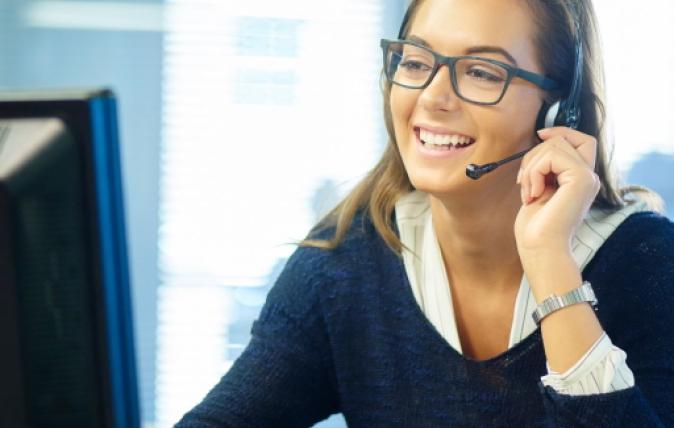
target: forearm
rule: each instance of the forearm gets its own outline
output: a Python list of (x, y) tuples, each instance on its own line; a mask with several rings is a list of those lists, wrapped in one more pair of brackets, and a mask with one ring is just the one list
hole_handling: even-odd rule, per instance
[[(578, 303), (553, 312), (541, 321), (541, 331), (547, 360), (550, 368), (559, 373), (564, 372), (575, 364), (599, 338), (603, 331), (594, 311), (589, 303)], [(564, 252), (557, 252), (549, 255), (539, 254), (532, 266), (524, 268), (537, 304), (552, 294), (561, 295), (579, 286), (582, 282), (581, 274), (573, 258)]]

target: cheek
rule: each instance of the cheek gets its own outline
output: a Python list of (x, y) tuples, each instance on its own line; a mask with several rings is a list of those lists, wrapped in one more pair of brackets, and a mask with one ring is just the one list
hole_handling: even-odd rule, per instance
[(524, 148), (529, 147), (532, 142), (536, 141), (535, 136), (535, 123), (540, 107), (541, 102), (533, 93), (528, 96), (522, 96), (505, 100), (500, 104), (500, 108), (491, 110), (483, 111), (482, 118), (483, 129), (490, 139), (502, 142), (507, 142), (509, 147), (514, 146)]

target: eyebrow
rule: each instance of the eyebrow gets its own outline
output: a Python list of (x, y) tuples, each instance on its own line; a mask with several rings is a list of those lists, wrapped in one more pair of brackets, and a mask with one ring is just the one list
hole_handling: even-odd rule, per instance
[[(465, 52), (468, 56), (477, 53), (494, 53), (499, 54), (507, 58), (510, 62), (516, 66), (518, 66), (518, 64), (514, 57), (506, 50), (504, 48), (497, 46), (483, 45), (466, 48)], [(408, 40), (413, 41), (421, 45), (431, 49), (430, 44), (421, 38), (417, 36), (412, 35), (407, 38)]]

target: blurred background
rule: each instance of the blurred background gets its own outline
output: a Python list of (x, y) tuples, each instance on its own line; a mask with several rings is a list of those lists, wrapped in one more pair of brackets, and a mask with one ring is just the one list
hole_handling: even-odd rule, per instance
[[(228, 369), (250, 339), (250, 327), (278, 273), (295, 247), (289, 243), (303, 238), (313, 223), (373, 166), (386, 141), (378, 82), (381, 58), (378, 42), (381, 37), (395, 38), (408, 0), (352, 0), (330, 1), (292, 0), (144, 0), (0, 0), (0, 89), (16, 89), (108, 86), (119, 96), (123, 171), (143, 427), (169, 427), (197, 403)], [(615, 140), (614, 162), (625, 183), (646, 185), (662, 195), (671, 218), (674, 204), (674, 31), (674, 1), (595, 0), (605, 51), (609, 121)], [(346, 426), (338, 414), (316, 426), (325, 428)]]

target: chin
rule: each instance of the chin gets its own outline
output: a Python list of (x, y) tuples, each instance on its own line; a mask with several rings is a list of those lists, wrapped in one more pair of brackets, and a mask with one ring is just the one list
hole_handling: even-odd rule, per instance
[(429, 173), (431, 171), (426, 171), (423, 173), (409, 175), (411, 183), (415, 189), (433, 195), (445, 195), (455, 193), (459, 193), (467, 189), (470, 179), (463, 174), (444, 174), (442, 175)]

